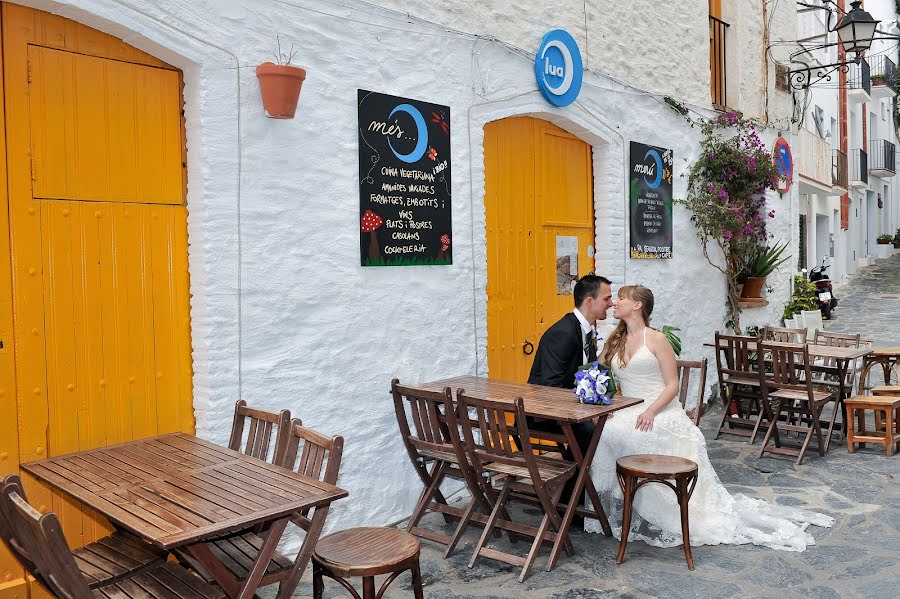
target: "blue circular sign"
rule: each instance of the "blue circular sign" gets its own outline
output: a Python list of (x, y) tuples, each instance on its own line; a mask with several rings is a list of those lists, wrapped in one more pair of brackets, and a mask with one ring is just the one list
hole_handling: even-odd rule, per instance
[(535, 71), (538, 88), (548, 102), (557, 106), (566, 106), (575, 101), (581, 89), (583, 76), (583, 66), (580, 51), (574, 38), (566, 30), (558, 29), (547, 32), (544, 36), (535, 58)]

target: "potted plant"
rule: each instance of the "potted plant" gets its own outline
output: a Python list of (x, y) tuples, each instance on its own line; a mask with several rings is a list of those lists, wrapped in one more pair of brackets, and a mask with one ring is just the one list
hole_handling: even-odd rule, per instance
[(256, 74), (259, 81), (265, 115), (270, 118), (283, 119), (293, 118), (295, 113), (301, 88), (306, 76), (305, 69), (290, 65), (296, 53), (292, 46), (288, 53), (283, 53), (280, 44), (280, 39), (276, 36), (277, 44), (276, 63), (265, 62), (256, 67)]
[(896, 249), (900, 249), (900, 228), (898, 228), (893, 238), (893, 247)]
[(885, 76), (882, 74), (871, 75), (870, 80), (872, 85), (884, 85), (886, 80)]
[(781, 257), (787, 247), (787, 242), (776, 244), (772, 247), (766, 246), (757, 246), (745, 256), (740, 277), (744, 279), (744, 284), (741, 294), (741, 299), (761, 298), (766, 279), (776, 268), (788, 260), (789, 256)]
[(814, 282), (809, 281), (803, 275), (794, 275), (794, 281), (793, 292), (791, 300), (785, 305), (782, 316), (783, 320), (788, 320), (803, 311), (815, 310), (818, 306), (817, 295), (817, 289)]
[(877, 243), (879, 244), (886, 245), (892, 243), (894, 236), (888, 233), (877, 236)]

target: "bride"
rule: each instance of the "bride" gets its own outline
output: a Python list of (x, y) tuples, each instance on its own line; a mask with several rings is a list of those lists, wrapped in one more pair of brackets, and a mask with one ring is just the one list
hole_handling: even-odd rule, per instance
[[(614, 305), (614, 317), (620, 321), (603, 348), (600, 361), (611, 366), (623, 395), (644, 399), (644, 403), (618, 411), (606, 422), (591, 469), (591, 474), (616, 538), (621, 538), (622, 493), (615, 474), (616, 458), (634, 454), (664, 454), (692, 459), (699, 465), (698, 480), (689, 504), (690, 545), (753, 543), (781, 550), (800, 551), (816, 542), (806, 529), (809, 524), (830, 527), (834, 518), (800, 509), (774, 505), (740, 495), (732, 496), (721, 483), (709, 460), (703, 434), (686, 415), (677, 398), (678, 384), (675, 355), (665, 336), (647, 326), (654, 304), (653, 294), (648, 288), (638, 285), (621, 287)], [(673, 491), (661, 484), (644, 485), (635, 495), (629, 540), (638, 539), (653, 545), (665, 547), (681, 545), (682, 539), (679, 508)], [(600, 532), (599, 521), (587, 520), (585, 528), (591, 532)]]

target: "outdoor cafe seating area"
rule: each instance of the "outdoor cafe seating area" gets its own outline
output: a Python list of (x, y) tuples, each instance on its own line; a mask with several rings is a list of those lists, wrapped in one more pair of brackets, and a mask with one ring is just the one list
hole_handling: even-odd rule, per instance
[[(375, 597), (375, 576), (387, 575), (378, 596), (403, 572), (411, 571), (413, 595), (423, 597), (418, 538), (440, 545), (444, 558), (465, 551), (468, 568), (478, 568), (481, 560), (497, 560), (517, 567), (519, 582), (586, 548), (573, 545), (571, 527), (585, 517), (596, 519), (606, 536), (612, 536), (609, 521), (589, 473), (608, 416), (643, 400), (619, 395), (609, 405), (580, 403), (571, 390), (466, 375), (411, 385), (390, 383), (400, 440), (423, 487), (403, 531), (395, 528), (357, 528), (322, 536), (331, 503), (349, 494), (338, 486), (344, 439), (307, 428), (286, 410), (274, 414), (237, 402), (228, 448), (180, 432), (28, 463), (21, 467), (28, 475), (81, 502), (113, 523), (110, 535), (73, 550), (56, 515), (35, 510), (17, 474), (4, 478), (0, 495), (0, 532), (7, 546), (38, 583), (57, 596), (77, 598), (141, 596), (203, 599), (253, 597), (260, 588), (272, 585), (280, 599), (291, 597), (311, 562), (314, 597), (322, 597), (326, 577), (350, 590), (353, 578), (362, 578), (363, 597)], [(813, 457), (825, 460), (840, 436), (851, 453), (872, 444), (892, 456), (900, 443), (900, 388), (893, 376), (900, 359), (900, 348), (874, 348), (861, 335), (767, 325), (755, 336), (716, 334), (712, 342), (719, 417), (714, 438), (759, 445), (759, 457), (787, 458), (801, 464)], [(645, 455), (619, 458), (616, 469), (624, 492), (623, 526), (629, 528), (632, 501), (642, 485), (654, 481), (671, 487), (681, 508), (683, 539), (690, 539), (687, 511), (696, 476), (696, 463), (678, 457)], [(705, 405), (709, 360), (678, 360), (680, 401), (698, 427)], [(301, 531), (304, 539), (295, 557), (276, 550), (286, 531)], [(597, 423), (586, 449), (580, 448), (573, 427), (588, 421)], [(465, 486), (462, 503), (453, 503), (445, 495), (450, 480)], [(616, 554), (598, 557), (622, 563), (628, 550), (624, 534)], [(532, 428), (532, 422), (555, 421), (559, 434)], [(439, 513), (450, 528), (429, 526), (428, 513)], [(695, 568), (689, 541), (682, 547), (689, 570)], [(573, 498), (587, 496), (587, 504), (562, 499), (567, 485)], [(499, 548), (496, 541), (505, 535), (512, 543)], [(876, 371), (885, 384), (870, 384)]]

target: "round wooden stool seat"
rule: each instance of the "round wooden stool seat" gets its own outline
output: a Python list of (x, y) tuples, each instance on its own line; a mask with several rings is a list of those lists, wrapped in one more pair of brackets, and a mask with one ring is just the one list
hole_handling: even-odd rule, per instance
[[(400, 573), (411, 569), (414, 595), (418, 599), (422, 598), (422, 587), (419, 566), (420, 543), (416, 537), (402, 530), (391, 528), (366, 527), (340, 531), (319, 539), (313, 557), (313, 582), (314, 598), (320, 599), (324, 590), (322, 576), (327, 576), (339, 582), (358, 599), (360, 595), (343, 578), (363, 577), (363, 599), (372, 599), (381, 597), (386, 589)], [(374, 587), (374, 575), (391, 574), (376, 594)]]
[(666, 476), (673, 479), (676, 475), (685, 475), (698, 471), (698, 466), (694, 461), (684, 458), (674, 456), (656, 455), (644, 454), (646, 455), (637, 455), (625, 456), (617, 460), (617, 469), (632, 475), (640, 477), (653, 477)]
[(663, 484), (671, 488), (675, 493), (680, 509), (683, 539), (683, 547), (689, 570), (695, 570), (690, 546), (688, 516), (688, 503), (697, 480), (698, 466), (695, 461), (675, 456), (643, 454), (624, 456), (616, 460), (616, 471), (620, 486), (623, 491), (623, 514), (621, 538), (616, 563), (621, 564), (623, 560), (630, 530), (635, 493), (643, 484), (654, 483)]

